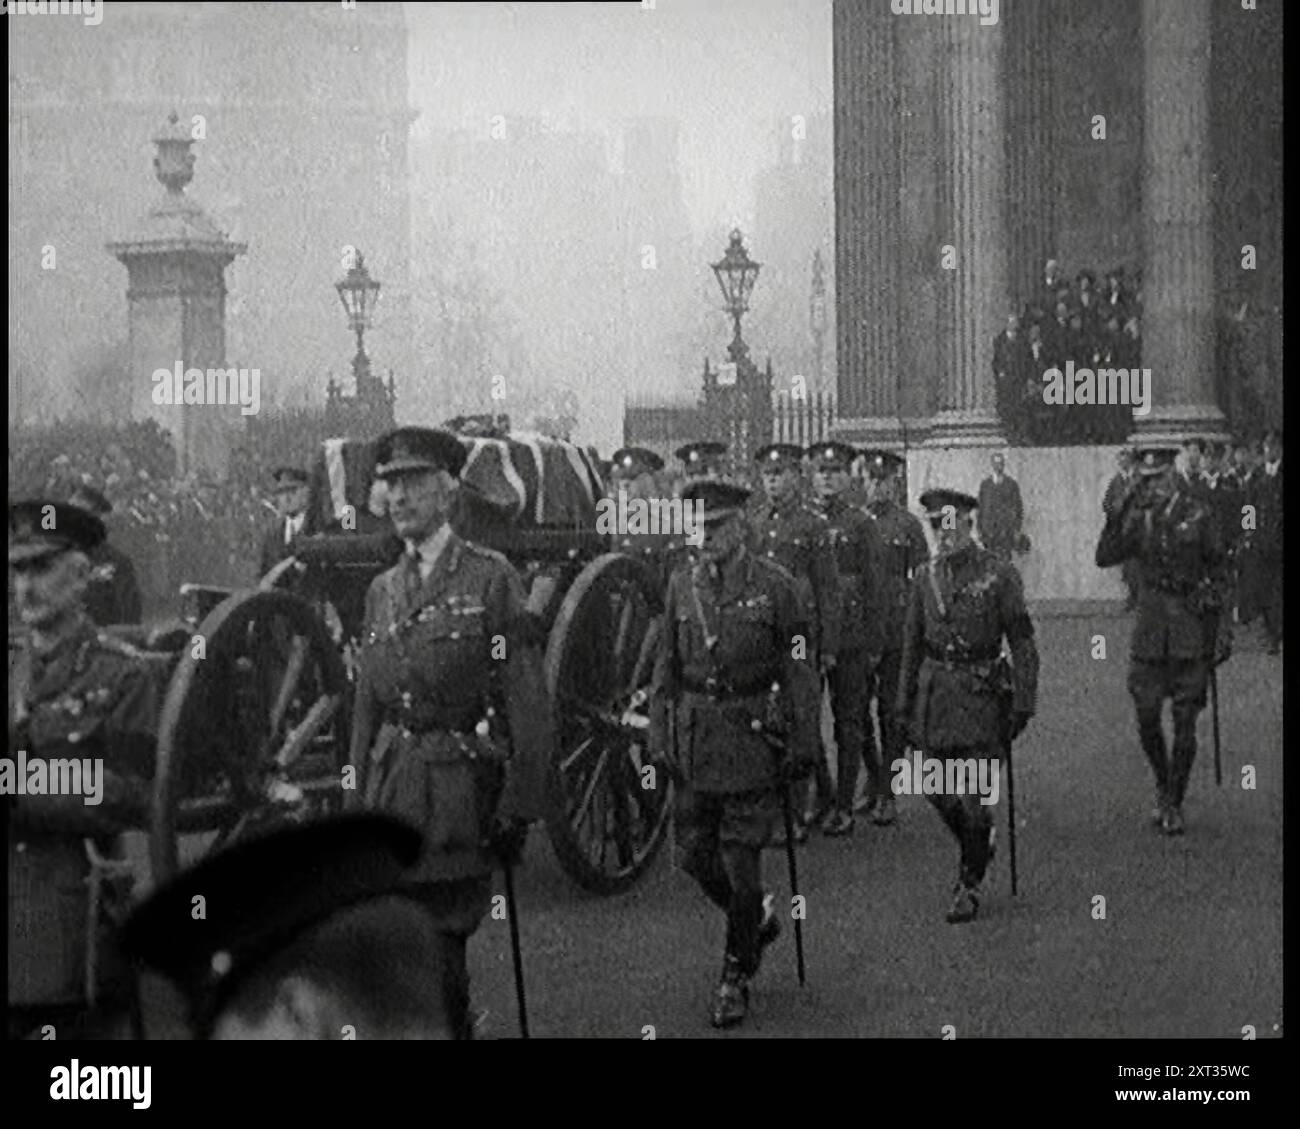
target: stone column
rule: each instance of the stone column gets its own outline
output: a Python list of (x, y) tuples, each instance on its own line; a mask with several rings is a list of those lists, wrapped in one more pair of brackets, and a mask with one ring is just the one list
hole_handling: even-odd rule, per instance
[[(195, 158), (189, 149), (194, 140), (173, 111), (166, 126), (154, 140), (158, 150), (154, 162), (156, 176), (167, 192), (125, 240), (108, 244), (106, 249), (128, 268), (129, 368), (132, 417), (151, 417), (172, 434), (181, 473), (220, 479), (226, 477), (232, 437), (243, 424), (237, 381), (233, 391), (225, 361), (225, 269), (247, 246), (230, 241), (184, 191), (192, 178)], [(195, 371), (203, 402), (176, 402), (176, 388), (156, 384), (153, 377), (160, 369), (174, 372), (178, 365), (188, 386)], [(153, 397), (156, 386), (169, 393), (163, 403)], [(209, 395), (225, 397), (225, 403), (207, 403)]]
[(837, 330), (840, 349), (839, 415), (834, 434), (855, 442), (893, 444), (899, 437), (898, 403), (899, 233), (898, 91), (894, 57), (894, 30), (899, 22), (886, 4), (865, 5), (838, 0), (834, 7), (836, 167), (837, 277)]
[(1224, 435), (1224, 416), (1214, 401), (1215, 310), (1213, 280), (1209, 128), (1210, 0), (1141, 0), (1144, 63), (1143, 235), (1144, 245), (1142, 363), (1150, 372), (1152, 404), (1149, 416), (1135, 416), (1136, 438), (1147, 440), (1195, 434)]
[(1061, 18), (1050, 0), (1001, 0), (1001, 21), (1006, 25), (1005, 58), (1005, 89), (1006, 215), (1010, 296), (1018, 313), (1027, 301), (1039, 300), (1045, 261), (1057, 254), (1055, 225), (1056, 173), (1053, 163), (1053, 97), (1061, 82), (1054, 49), (1060, 34), (1053, 34), (1053, 18)]
[(942, 181), (940, 242), (955, 250), (955, 269), (941, 269), (939, 247), (933, 249), (939, 274), (939, 409), (928, 444), (940, 447), (986, 447), (1002, 444), (991, 367), (993, 339), (1004, 325), (1011, 301), (1008, 286), (1003, 93), (1002, 87), (1003, 23), (987, 27), (968, 17), (929, 20), (946, 52), (943, 80), (937, 85), (946, 175)]

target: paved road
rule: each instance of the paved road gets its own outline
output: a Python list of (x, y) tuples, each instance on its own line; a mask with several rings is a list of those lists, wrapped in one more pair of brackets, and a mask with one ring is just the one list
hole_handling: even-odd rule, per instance
[[(1248, 1023), (1264, 1038), (1282, 1024), (1282, 660), (1249, 649), (1220, 670), (1226, 780), (1214, 788), (1208, 709), (1185, 811), (1189, 834), (1165, 840), (1149, 824), (1152, 778), (1136, 741), (1125, 678), (1129, 628), (1127, 618), (1055, 618), (1038, 623), (1042, 668), (1038, 716), (1016, 747), (1020, 897), (1011, 901), (1002, 821), (1000, 850), (979, 921), (951, 927), (943, 919), (956, 869), (956, 847), (925, 799), (903, 797), (894, 828), (860, 825), (852, 840), (813, 839), (800, 855), (800, 875), (809, 901), (806, 940), (811, 984), (798, 989), (790, 929), (771, 952), (756, 984), (750, 1021), (736, 1032), (714, 1033), (706, 1023), (710, 994), (720, 969), (723, 929), (720, 917), (664, 854), (636, 890), (616, 899), (592, 899), (577, 891), (561, 873), (542, 835), (535, 835), (518, 880), (533, 1035), (642, 1038), (647, 1025), (657, 1037), (884, 1036), (938, 1038), (947, 1024), (961, 1037), (1239, 1037)], [(514, 1035), (515, 1013), (506, 923), (488, 920), (470, 948), (476, 1004), (490, 1010), (489, 1035)], [(768, 851), (765, 873), (784, 890), (784, 857)], [(1242, 764), (1256, 767), (1256, 790), (1240, 787)], [(1106, 659), (1091, 657), (1096, 634), (1106, 636)], [(1095, 896), (1105, 897), (1105, 920), (1093, 917)]]

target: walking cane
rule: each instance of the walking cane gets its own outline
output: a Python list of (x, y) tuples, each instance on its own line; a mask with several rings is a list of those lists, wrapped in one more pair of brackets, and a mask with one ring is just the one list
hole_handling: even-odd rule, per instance
[(506, 863), (504, 868), (507, 908), (519, 1021), (521, 1037), (525, 1039), (530, 1037), (529, 1033), (520, 940), (518, 927), (512, 865)]
[(1008, 835), (1011, 881), (1011, 885), (1013, 897), (1017, 895), (1017, 867), (1014, 777), (1012, 759), (1012, 742), (1008, 739), (1007, 746), (1007, 789), (1009, 822)]
[[(792, 899), (799, 896), (793, 814), (790, 799), (790, 789), (783, 782), (779, 786), (782, 802), (782, 810), (785, 835), (785, 846), (790, 886)], [(769, 727), (765, 727), (759, 719), (754, 719), (751, 724), (754, 731), (762, 735), (772, 750), (779, 765), (788, 752), (784, 743)], [(797, 970), (800, 986), (806, 986), (806, 973), (801, 916), (794, 917)], [(774, 707), (779, 686), (774, 686), (772, 697), (769, 701), (769, 708)]]

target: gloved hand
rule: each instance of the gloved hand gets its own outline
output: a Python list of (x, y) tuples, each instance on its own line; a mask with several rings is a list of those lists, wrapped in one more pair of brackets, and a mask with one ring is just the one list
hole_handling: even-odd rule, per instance
[(494, 820), (487, 838), (487, 850), (503, 865), (513, 867), (521, 861), (529, 829), (529, 823), (518, 819), (503, 819), (499, 817)]
[(1008, 723), (1008, 740), (1013, 741), (1024, 731), (1033, 715), (1029, 711), (1013, 710)]
[(806, 779), (815, 772), (815, 761), (803, 757), (787, 756), (780, 763), (778, 772), (782, 783), (786, 785), (794, 784)]

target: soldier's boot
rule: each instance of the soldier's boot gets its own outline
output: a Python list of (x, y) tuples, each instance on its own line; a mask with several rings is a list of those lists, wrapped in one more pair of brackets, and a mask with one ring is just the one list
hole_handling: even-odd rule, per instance
[(751, 967), (745, 969), (743, 960), (738, 962), (747, 979), (751, 980), (757, 975), (766, 949), (776, 942), (782, 931), (781, 919), (775, 908), (775, 896), (769, 893), (764, 895), (762, 905), (763, 909), (762, 918), (758, 928), (756, 937), (755, 956)]
[(886, 793), (878, 798), (872, 816), (872, 822), (877, 825), (884, 826), (893, 824), (897, 817), (896, 803), (892, 794)]
[(855, 827), (855, 821), (852, 815), (836, 809), (826, 816), (821, 825), (821, 832), (828, 837), (838, 837), (851, 835)]
[(749, 997), (749, 987), (748, 980), (735, 957), (728, 955), (724, 961), (723, 973), (715, 993), (711, 1017), (712, 1026), (716, 1028), (730, 1028), (742, 1023), (748, 1013)]
[(1140, 742), (1154, 773), (1156, 784), (1156, 805), (1152, 815), (1153, 824), (1163, 829), (1165, 816), (1170, 800), (1169, 795), (1170, 775), (1163, 729), (1158, 715), (1153, 719), (1139, 721), (1139, 734)]
[(978, 915), (980, 892), (977, 887), (969, 886), (963, 881), (959, 881), (954, 888), (954, 897), (946, 916), (947, 923), (965, 923), (973, 920)]

